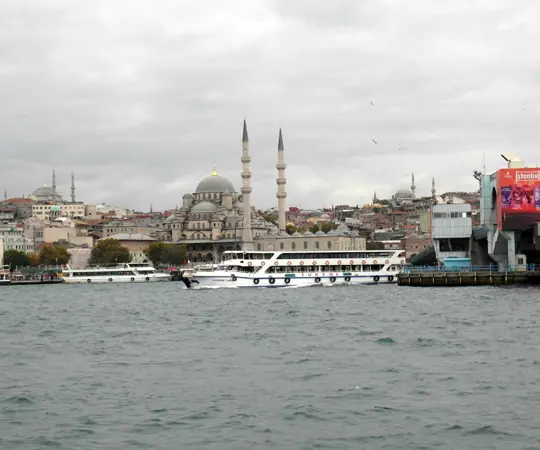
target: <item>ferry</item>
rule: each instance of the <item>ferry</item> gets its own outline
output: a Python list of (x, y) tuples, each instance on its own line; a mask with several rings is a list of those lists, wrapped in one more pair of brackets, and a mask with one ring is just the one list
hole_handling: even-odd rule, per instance
[(213, 270), (195, 270), (181, 278), (187, 288), (244, 287), (294, 287), (363, 284), (391, 284), (397, 282), (397, 274), (403, 270), (405, 263), (405, 250), (365, 250), (363, 251), (260, 251), (247, 252), (237, 251), (225, 251), (221, 263)]
[(5, 285), (10, 285), (11, 283), (11, 274), (10, 267), (11, 266), (8, 265), (4, 266), (0, 266), (0, 286)]
[(171, 281), (172, 274), (158, 272), (154, 267), (147, 263), (125, 263), (110, 267), (102, 267), (98, 266), (85, 269), (73, 269), (68, 265), (61, 271), (61, 276), (65, 283), (70, 284), (93, 283), (109, 283), (152, 282)]

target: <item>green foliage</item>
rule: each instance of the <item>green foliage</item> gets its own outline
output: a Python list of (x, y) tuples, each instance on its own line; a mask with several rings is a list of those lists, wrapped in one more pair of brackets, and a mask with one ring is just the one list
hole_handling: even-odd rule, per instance
[(89, 263), (93, 265), (99, 265), (119, 263), (129, 263), (132, 259), (129, 249), (121, 245), (120, 241), (113, 239), (104, 239), (92, 248), (91, 255)]
[(65, 247), (55, 245), (51, 247), (45, 247), (41, 249), (39, 256), (39, 260), (41, 264), (50, 265), (59, 265), (68, 264), (70, 257), (70, 255)]
[(291, 224), (287, 224), (286, 226), (286, 230), (287, 234), (291, 235), (297, 231), (297, 227)]
[(170, 244), (166, 246), (162, 255), (162, 262), (167, 264), (176, 265), (182, 265), (187, 258), (187, 249), (186, 245), (178, 244)]
[(29, 253), (28, 256), (29, 262), (29, 266), (32, 267), (38, 267), (40, 264), (40, 259), (39, 254), (35, 253)]
[(162, 256), (163, 252), (166, 247), (166, 244), (162, 242), (154, 242), (147, 247), (144, 251), (144, 253), (149, 260), (155, 265), (158, 265), (161, 261)]
[(186, 245), (180, 244), (167, 244), (160, 242), (156, 242), (149, 245), (149, 246), (144, 252), (150, 261), (151, 260), (154, 265), (162, 264), (181, 265), (188, 259), (187, 254), (187, 249)]
[(16, 267), (23, 267), (28, 266), (30, 262), (28, 256), (25, 252), (14, 250), (8, 250), (4, 252), (4, 264), (9, 266), (13, 269)]
[(315, 233), (319, 231), (324, 231), (322, 232), (327, 233), (332, 230), (337, 228), (337, 225), (333, 223), (327, 222), (321, 222), (318, 224), (316, 224), (312, 226), (309, 230), (311, 231), (309, 232)]
[(382, 242), (374, 241), (368, 241), (366, 244), (366, 249), (369, 250), (384, 250), (384, 245)]

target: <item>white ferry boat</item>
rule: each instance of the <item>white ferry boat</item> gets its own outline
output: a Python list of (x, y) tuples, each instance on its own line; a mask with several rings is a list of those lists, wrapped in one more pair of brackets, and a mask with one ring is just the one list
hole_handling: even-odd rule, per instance
[(171, 281), (171, 274), (158, 272), (156, 269), (147, 263), (125, 263), (110, 267), (100, 267), (98, 266), (85, 269), (72, 269), (68, 264), (61, 274), (65, 283), (70, 284), (90, 283), (149, 282)]
[(0, 266), (0, 286), (5, 285), (10, 285), (11, 283), (11, 273), (9, 264), (4, 266)]
[(405, 262), (405, 250), (365, 250), (361, 251), (276, 251), (272, 252), (256, 251), (251, 252), (233, 251), (224, 252), (222, 262), (213, 270), (196, 270), (181, 279), (188, 288), (243, 287), (299, 287), (320, 285), (325, 286), (337, 285), (397, 283), (397, 273), (403, 270)]

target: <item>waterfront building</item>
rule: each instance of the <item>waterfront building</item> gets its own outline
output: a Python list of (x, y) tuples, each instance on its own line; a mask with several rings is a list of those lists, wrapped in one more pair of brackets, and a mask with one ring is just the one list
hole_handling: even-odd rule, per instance
[(470, 239), (472, 235), (472, 228), (471, 205), (466, 203), (459, 203), (457, 204), (450, 203), (446, 204), (437, 204), (432, 207), (432, 241), (437, 260), (441, 262), (450, 257), (465, 258), (471, 256)]
[(3, 242), (4, 251), (15, 250), (23, 252), (28, 252), (33, 251), (33, 246), (31, 240), (26, 238), (24, 232), (24, 227), (15, 223), (7, 223), (0, 226), (0, 238), (2, 238)]

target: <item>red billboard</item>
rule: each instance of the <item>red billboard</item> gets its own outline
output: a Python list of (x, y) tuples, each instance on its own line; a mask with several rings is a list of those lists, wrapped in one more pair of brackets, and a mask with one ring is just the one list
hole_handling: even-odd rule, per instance
[(496, 207), (497, 211), (498, 225), (499, 229), (514, 230), (519, 230), (524, 229), (537, 222), (540, 222), (540, 168), (508, 168), (506, 169), (500, 169), (497, 173), (497, 193), (498, 199)]

